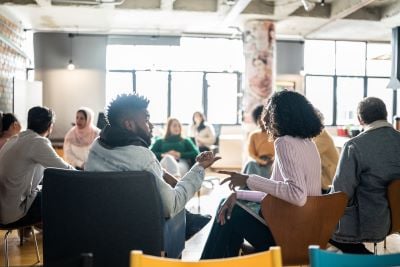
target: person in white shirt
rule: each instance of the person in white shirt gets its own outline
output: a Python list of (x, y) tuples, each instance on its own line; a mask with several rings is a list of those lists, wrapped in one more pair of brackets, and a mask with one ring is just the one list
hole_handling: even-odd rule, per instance
[(194, 112), (192, 120), (193, 120), (193, 124), (190, 127), (188, 136), (189, 136), (194, 139), (194, 140), (196, 144), (199, 148), (200, 152), (206, 151), (210, 151), (210, 146), (214, 145), (216, 138), (214, 127), (206, 122), (205, 117), (202, 113), (197, 111), (198, 112)]
[(45, 168), (50, 167), (74, 169), (60, 157), (56, 153), (47, 137), (52, 132), (55, 115), (51, 109), (37, 106), (30, 109), (28, 113), (28, 129), (15, 136), (11, 137), (0, 151), (0, 224), (6, 225), (11, 223), (22, 224), (32, 224), (41, 222), (41, 192), (38, 187), (42, 179)]

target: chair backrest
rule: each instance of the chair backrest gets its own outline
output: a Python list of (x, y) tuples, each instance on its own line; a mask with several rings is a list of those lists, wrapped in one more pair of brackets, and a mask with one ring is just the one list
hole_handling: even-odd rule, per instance
[(142, 251), (131, 251), (131, 262), (130, 267), (155, 267), (153, 266), (162, 267), (241, 267), (245, 266), (268, 267), (281, 267), (282, 265), (281, 252), (279, 247), (273, 247), (268, 251), (266, 251), (245, 256), (229, 258), (210, 260), (203, 260), (195, 262), (187, 262), (179, 260), (143, 255)]
[(371, 255), (349, 254), (340, 254), (322, 250), (317, 246), (309, 246), (310, 262), (310, 267), (323, 267), (327, 266), (344, 267), (373, 267), (400, 266), (400, 253), (395, 254), (377, 255)]
[(400, 179), (399, 179), (391, 182), (391, 183), (388, 187), (388, 193), (387, 191), (390, 210), (391, 218), (391, 228), (390, 233), (400, 232)]
[(307, 197), (307, 201), (305, 205), (301, 207), (292, 204), (268, 194), (262, 202), (262, 213), (273, 235), (276, 244), (282, 248), (283, 265), (302, 265), (308, 263), (308, 245), (318, 245), (325, 248), (329, 240), (332, 235), (339, 220), (342, 216), (347, 203), (347, 197), (345, 193), (341, 192), (319, 196), (313, 196)]
[(139, 171), (119, 172), (89, 172), (55, 169), (50, 168), (45, 170), (43, 188), (43, 242), (44, 266), (79, 266), (80, 257), (81, 253), (92, 253), (94, 267), (107, 266), (128, 266), (130, 250), (139, 249), (151, 255), (161, 255), (164, 244), (163, 236), (164, 220), (160, 197), (155, 185), (155, 178), (151, 173)]

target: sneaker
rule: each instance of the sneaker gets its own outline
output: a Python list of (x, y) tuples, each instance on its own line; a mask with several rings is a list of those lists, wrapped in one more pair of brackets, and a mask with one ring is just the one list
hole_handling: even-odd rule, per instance
[(210, 215), (206, 215), (196, 214), (192, 213), (187, 210), (186, 211), (186, 224), (185, 239), (187, 240), (189, 239), (207, 225), (207, 223), (211, 220), (212, 216)]

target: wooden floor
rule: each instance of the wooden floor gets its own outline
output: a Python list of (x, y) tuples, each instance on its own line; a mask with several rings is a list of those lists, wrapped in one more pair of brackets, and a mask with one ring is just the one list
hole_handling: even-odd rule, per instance
[[(192, 212), (197, 213), (200, 206), (200, 213), (212, 215), (214, 217), (217, 206), (222, 198), (230, 193), (226, 185), (220, 186), (218, 181), (213, 181), (213, 188), (210, 183), (205, 183), (201, 190), (201, 194), (200, 199), (196, 196), (189, 201), (186, 207)], [(22, 247), (19, 244), (19, 239), (16, 231), (14, 231), (9, 237), (9, 248), (10, 266), (40, 266), (42, 263), (37, 264), (33, 238), (26, 241)], [(186, 247), (183, 253), (182, 258), (185, 260), (198, 260), (200, 256), (212, 224), (210, 222), (205, 228), (189, 240), (186, 243)], [(400, 235), (395, 234), (387, 237), (387, 249), (383, 250), (383, 242), (378, 245), (378, 254), (395, 253), (400, 253)], [(0, 266), (4, 266), (4, 242), (1, 242), (0, 247), (1, 251), (0, 256)], [(40, 232), (37, 232), (40, 252), (42, 258), (42, 236)], [(207, 173), (208, 177), (222, 177), (222, 175), (214, 173)], [(367, 244), (368, 248), (373, 252), (373, 244)], [(3, 240), (5, 232), (0, 230), (0, 234)]]

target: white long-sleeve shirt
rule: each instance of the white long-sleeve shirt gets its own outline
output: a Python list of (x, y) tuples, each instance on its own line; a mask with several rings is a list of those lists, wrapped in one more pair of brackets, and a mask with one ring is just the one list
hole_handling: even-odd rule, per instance
[(50, 167), (74, 169), (60, 157), (56, 153), (48, 139), (30, 130), (26, 130), (18, 135), (10, 138), (0, 151), (0, 223), (5, 224), (14, 222), (25, 216), (34, 200), (38, 191), (37, 186), (41, 182), (45, 168)]

